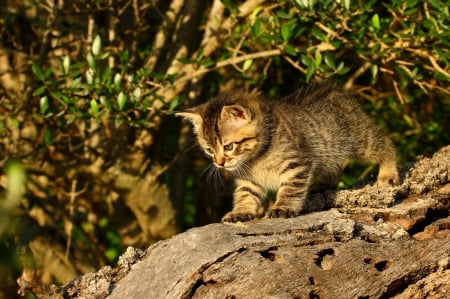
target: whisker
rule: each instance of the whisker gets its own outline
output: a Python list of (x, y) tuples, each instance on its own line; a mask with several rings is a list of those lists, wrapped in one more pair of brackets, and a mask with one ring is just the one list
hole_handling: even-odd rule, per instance
[(205, 167), (205, 168), (200, 175), (197, 180), (198, 181), (204, 177), (205, 176), (206, 176), (206, 180), (209, 185), (211, 182), (211, 175), (214, 170), (215, 166), (212, 163)]
[(225, 188), (225, 184), (224, 179), (221, 172), (219, 168), (218, 168), (212, 163), (205, 168), (199, 177), (198, 180), (202, 179), (201, 178), (206, 176), (206, 182), (209, 186), (213, 185), (216, 191), (219, 191), (219, 187)]
[(221, 186), (223, 189), (225, 186), (224, 180), (221, 172), (219, 168), (215, 167), (214, 167), (211, 172), (211, 175), (213, 179), (213, 184), (216, 191), (217, 192), (219, 192)]
[(250, 164), (246, 161), (242, 161), (244, 162), (241, 162), (236, 170), (238, 175), (241, 177), (246, 178), (244, 177), (249, 177), (251, 172), (251, 168)]

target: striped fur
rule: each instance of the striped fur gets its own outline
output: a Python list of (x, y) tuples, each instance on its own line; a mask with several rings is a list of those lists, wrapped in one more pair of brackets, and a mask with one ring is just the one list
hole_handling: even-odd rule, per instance
[(332, 84), (324, 83), (313, 85), (278, 101), (268, 101), (242, 91), (234, 91), (222, 94), (206, 103), (177, 114), (187, 118), (193, 123), (199, 144), (212, 159), (215, 166), (231, 173), (236, 179), (233, 210), (224, 216), (223, 222), (247, 221), (256, 217), (267, 192), (271, 190), (277, 191), (276, 201), (266, 214), (269, 218), (298, 216), (301, 212), (309, 191), (313, 184), (337, 185), (343, 168), (351, 160), (380, 163), (380, 167), (377, 184), (383, 186), (399, 184), (395, 149), (391, 141), (373, 123), (364, 113), (351, 94)]

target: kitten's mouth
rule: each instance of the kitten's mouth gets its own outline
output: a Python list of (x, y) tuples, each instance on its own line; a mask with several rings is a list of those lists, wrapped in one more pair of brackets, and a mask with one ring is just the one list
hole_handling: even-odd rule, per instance
[(228, 161), (221, 165), (215, 163), (215, 166), (222, 169), (229, 171), (233, 171), (238, 169), (239, 167), (239, 162), (235, 159)]

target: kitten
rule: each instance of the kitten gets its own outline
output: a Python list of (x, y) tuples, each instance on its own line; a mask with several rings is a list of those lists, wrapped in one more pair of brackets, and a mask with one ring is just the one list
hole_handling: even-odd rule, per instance
[(390, 139), (382, 133), (367, 116), (350, 93), (330, 83), (319, 83), (297, 92), (279, 101), (268, 101), (251, 94), (239, 91), (233, 91), (221, 94), (206, 103), (176, 114), (192, 121), (199, 144), (213, 161), (215, 166), (233, 175), (236, 185), (234, 193), (234, 209), (223, 217), (222, 222), (248, 221), (255, 218), (268, 190), (278, 191), (276, 200), (265, 216), (271, 218), (285, 218), (299, 216), (312, 184), (337, 186), (342, 171), (349, 160), (380, 163), (377, 184), (382, 187), (399, 184), (395, 149)]

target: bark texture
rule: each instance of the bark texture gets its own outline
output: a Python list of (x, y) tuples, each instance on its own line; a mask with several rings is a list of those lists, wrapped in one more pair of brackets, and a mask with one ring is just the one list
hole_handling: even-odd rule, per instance
[[(158, 242), (145, 251), (129, 248), (121, 258), (117, 268), (103, 268), (97, 273), (78, 277), (66, 286), (45, 292), (43, 297), (90, 298), (340, 298), (450, 298), (450, 146), (442, 149), (431, 158), (421, 158), (402, 172), (404, 181), (401, 186), (387, 190), (379, 190), (374, 186), (367, 186), (359, 189), (317, 194), (312, 197), (311, 209), (335, 205), (330, 210), (311, 213), (290, 219), (262, 219), (246, 223), (230, 224), (213, 224), (192, 229), (167, 240)], [(315, 207), (314, 201), (321, 202)]]

